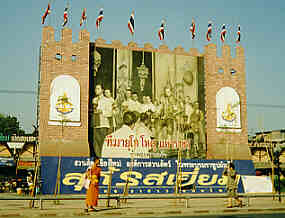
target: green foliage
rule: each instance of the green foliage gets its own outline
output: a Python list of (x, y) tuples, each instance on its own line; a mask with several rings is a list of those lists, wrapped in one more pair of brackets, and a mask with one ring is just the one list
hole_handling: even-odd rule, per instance
[(20, 128), (18, 119), (16, 117), (9, 115), (0, 114), (0, 135), (25, 135), (25, 131)]

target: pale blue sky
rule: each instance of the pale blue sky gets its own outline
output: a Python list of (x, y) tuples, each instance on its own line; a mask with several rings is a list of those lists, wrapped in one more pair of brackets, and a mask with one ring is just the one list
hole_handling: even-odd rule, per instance
[[(285, 0), (270, 1), (266, 0), (215, 0), (204, 0), (200, 1), (184, 0), (170, 1), (166, 0), (70, 0), (51, 0), (52, 12), (45, 21), (56, 29), (58, 39), (63, 19), (64, 6), (69, 2), (70, 8), (68, 27), (73, 29), (75, 41), (78, 36), (79, 24), (82, 8), (87, 8), (87, 29), (91, 35), (91, 41), (95, 40), (99, 35), (109, 42), (119, 39), (126, 45), (131, 39), (127, 26), (131, 11), (135, 9), (135, 34), (134, 41), (142, 47), (144, 43), (151, 42), (155, 48), (160, 45), (157, 34), (162, 18), (166, 18), (166, 44), (172, 49), (180, 45), (187, 50), (193, 46), (203, 53), (203, 48), (207, 43), (205, 39), (208, 20), (213, 20), (213, 40), (220, 50), (221, 44), (219, 37), (221, 26), (225, 22), (228, 32), (226, 41), (233, 49), (238, 24), (241, 24), (241, 45), (245, 48), (246, 62), (248, 109), (248, 125), (250, 134), (263, 128), (268, 130), (285, 128), (285, 107), (283, 90), (285, 78), (285, 73), (283, 69), (285, 45), (285, 33), (283, 21), (285, 20)], [(36, 94), (23, 94), (7, 93), (2, 90), (17, 90), (36, 91), (37, 87), (39, 51), (41, 40), (41, 18), (50, 0), (7, 0), (1, 1), (0, 16), (0, 71), (1, 75), (0, 84), (0, 113), (11, 114), (18, 117), (23, 128), (28, 132), (32, 131), (32, 126), (36, 121)], [(102, 32), (98, 34), (95, 27), (95, 20), (101, 7), (104, 7), (104, 20)], [(193, 44), (189, 32), (192, 16), (195, 20), (197, 28), (196, 40)], [(255, 106), (255, 104), (262, 104), (269, 105), (268, 107)], [(270, 105), (278, 105), (283, 107), (271, 107)]]

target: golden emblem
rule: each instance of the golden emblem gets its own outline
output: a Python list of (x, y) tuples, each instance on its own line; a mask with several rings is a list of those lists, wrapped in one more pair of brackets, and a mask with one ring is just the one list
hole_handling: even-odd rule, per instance
[(71, 113), (74, 109), (73, 105), (69, 100), (69, 98), (68, 98), (66, 93), (64, 92), (63, 96), (59, 96), (57, 100), (56, 107), (57, 112), (61, 113), (62, 114), (67, 114)]
[(237, 106), (238, 105), (240, 104), (231, 105), (233, 104), (228, 103), (226, 107), (226, 109), (223, 113), (222, 111), (222, 117), (225, 121), (229, 121), (230, 122), (234, 121), (237, 117), (236, 113), (234, 113), (233, 108)]

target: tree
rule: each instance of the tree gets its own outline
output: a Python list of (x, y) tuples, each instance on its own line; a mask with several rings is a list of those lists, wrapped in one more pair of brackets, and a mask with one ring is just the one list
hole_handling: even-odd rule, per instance
[(16, 117), (9, 115), (6, 116), (6, 115), (0, 113), (0, 135), (8, 135), (25, 135), (25, 131), (20, 128), (18, 119)]

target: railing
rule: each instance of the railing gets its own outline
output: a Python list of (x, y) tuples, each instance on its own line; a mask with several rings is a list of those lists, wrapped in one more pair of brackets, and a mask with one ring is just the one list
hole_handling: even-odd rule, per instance
[[(170, 199), (185, 200), (185, 208), (189, 208), (191, 198), (192, 199), (204, 199), (223, 198), (227, 198), (229, 197), (225, 194), (221, 194), (197, 195), (190, 195), (186, 194), (182, 195), (177, 194), (179, 195), (172, 195), (156, 196), (154, 195), (150, 196), (146, 195), (134, 196), (122, 196), (118, 195), (104, 196), (99, 196), (98, 200), (110, 200), (108, 199), (116, 200), (116, 207), (119, 208), (121, 207), (121, 202), (123, 202), (123, 200), (137, 200), (154, 199), (161, 200)], [(8, 200), (20, 200), (39, 201), (40, 203), (40, 209), (43, 209), (43, 201), (48, 201), (53, 200), (51, 201), (68, 200), (85, 200), (85, 196), (83, 197), (70, 196), (62, 197), (50, 197), (46, 196), (28, 197), (24, 197), (18, 196), (20, 197), (0, 197), (0, 201), (3, 200), (7, 201)], [(248, 208), (249, 204), (250, 198), (278, 198), (285, 197), (285, 194), (279, 194), (281, 195), (275, 194), (239, 194), (238, 197), (245, 198), (246, 198), (246, 205)]]

